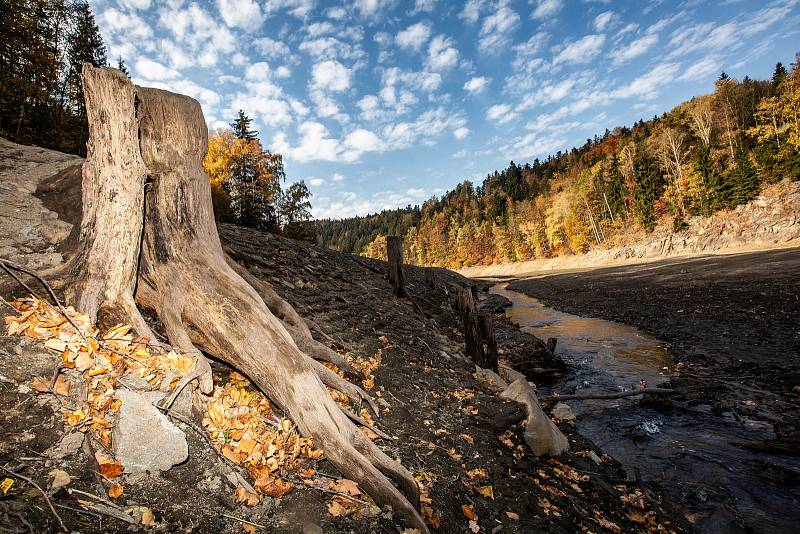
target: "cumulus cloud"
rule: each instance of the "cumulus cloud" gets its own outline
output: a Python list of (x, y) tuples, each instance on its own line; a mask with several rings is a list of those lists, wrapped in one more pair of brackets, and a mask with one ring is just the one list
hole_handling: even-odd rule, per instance
[(490, 82), (489, 78), (482, 76), (474, 77), (469, 80), (463, 85), (463, 89), (470, 93), (474, 95), (479, 94), (484, 91)]
[(563, 0), (538, 0), (537, 5), (532, 14), (532, 17), (539, 19), (545, 19), (558, 13), (563, 7)]
[(599, 54), (605, 41), (605, 34), (594, 34), (587, 35), (580, 39), (566, 44), (554, 58), (553, 63), (556, 65), (562, 63), (582, 64), (587, 63)]
[(486, 17), (481, 26), (479, 44), (479, 48), (485, 52), (499, 52), (510, 40), (512, 30), (516, 27), (520, 19), (516, 12), (504, 5), (500, 5), (494, 13)]
[(149, 80), (157, 81), (161, 81), (173, 79), (179, 76), (178, 72), (165, 66), (158, 62), (148, 59), (141, 59), (136, 62), (134, 67), (137, 74)]
[(498, 124), (504, 124), (511, 121), (516, 117), (516, 113), (511, 108), (508, 104), (497, 104), (488, 108), (486, 115), (487, 120), (495, 122)]
[(246, 30), (253, 30), (258, 28), (263, 22), (263, 16), (258, 3), (253, 0), (216, 0), (216, 4), (221, 17), (229, 27), (237, 27)]
[(453, 67), (457, 64), (459, 57), (459, 53), (455, 46), (455, 42), (449, 37), (445, 35), (437, 35), (431, 41), (429, 45), (428, 52), (427, 64), (429, 68), (435, 71), (447, 70)]
[(470, 130), (464, 126), (453, 131), (453, 134), (456, 139), (461, 140), (465, 139), (469, 134)]
[(335, 60), (327, 60), (315, 64), (312, 68), (312, 78), (314, 86), (324, 90), (328, 90), (334, 92), (340, 92), (350, 88), (350, 80), (351, 70)]
[(427, 42), (431, 34), (431, 28), (429, 24), (425, 22), (418, 22), (397, 33), (395, 40), (398, 46), (415, 50), (420, 50), (423, 45)]

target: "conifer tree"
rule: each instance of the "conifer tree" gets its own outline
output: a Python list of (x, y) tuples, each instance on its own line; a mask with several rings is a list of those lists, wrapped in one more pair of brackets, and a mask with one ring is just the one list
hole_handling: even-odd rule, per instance
[(755, 170), (749, 159), (747, 152), (741, 147), (737, 152), (735, 166), (731, 175), (731, 187), (729, 197), (731, 206), (736, 206), (751, 200), (757, 196), (759, 189), (759, 181)]
[(637, 218), (642, 227), (648, 232), (654, 229), (656, 220), (655, 215), (654, 202), (657, 197), (657, 170), (647, 150), (644, 140), (640, 138), (636, 144), (636, 152), (633, 164), (633, 171), (635, 182), (634, 192), (635, 210)]
[(238, 116), (231, 125), (235, 136), (240, 139), (243, 139), (247, 141), (252, 141), (258, 138), (258, 132), (254, 130), (251, 130), (250, 126), (253, 120), (247, 116), (241, 108), (238, 113)]

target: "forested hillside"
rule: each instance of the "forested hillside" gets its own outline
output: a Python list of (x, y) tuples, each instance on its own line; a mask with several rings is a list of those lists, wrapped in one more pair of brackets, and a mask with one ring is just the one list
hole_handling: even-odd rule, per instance
[(419, 264), (453, 267), (508, 262), (587, 252), (590, 248), (615, 244), (623, 234), (652, 231), (658, 222), (670, 224), (679, 232), (689, 216), (726, 210), (756, 197), (762, 185), (786, 178), (800, 180), (800, 54), (789, 72), (778, 62), (771, 80), (733, 79), (722, 73), (712, 94), (694, 98), (661, 115), (587, 139), (584, 145), (524, 164), (511, 162), (507, 169), (490, 174), (477, 186), (466, 180), (439, 198), (431, 198), (422, 205), (339, 221), (316, 221), (320, 243), (335, 249), (378, 257), (385, 253), (385, 235), (403, 235), (406, 261)]

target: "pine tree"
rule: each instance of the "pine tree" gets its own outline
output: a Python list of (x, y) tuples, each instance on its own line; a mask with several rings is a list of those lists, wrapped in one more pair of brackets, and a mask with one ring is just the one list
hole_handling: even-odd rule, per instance
[(653, 162), (648, 153), (643, 139), (638, 139), (636, 149), (636, 154), (634, 158), (633, 172), (635, 181), (634, 194), (635, 210), (638, 221), (645, 230), (649, 232), (654, 229), (656, 220), (655, 215), (654, 202), (657, 197), (657, 171)]
[(724, 184), (716, 164), (713, 160), (711, 153), (710, 147), (704, 143), (700, 143), (695, 158), (695, 168), (701, 177), (705, 191), (698, 205), (699, 212), (704, 215), (709, 215), (724, 206)]
[(117, 69), (119, 70), (129, 78), (130, 78), (130, 74), (121, 56), (118, 56), (117, 65)]
[(234, 133), (237, 138), (252, 141), (258, 138), (258, 132), (249, 128), (253, 120), (247, 116), (241, 108), (238, 113), (238, 116), (231, 125)]
[(759, 189), (759, 181), (755, 170), (749, 159), (747, 152), (742, 148), (737, 151), (736, 158), (736, 163), (731, 175), (731, 187), (729, 195), (730, 206), (736, 206), (751, 200), (757, 196)]
[(785, 78), (787, 74), (787, 70), (786, 69), (781, 62), (777, 62), (775, 68), (774, 72), (772, 76), (772, 85), (773, 89), (777, 88), (778, 86)]

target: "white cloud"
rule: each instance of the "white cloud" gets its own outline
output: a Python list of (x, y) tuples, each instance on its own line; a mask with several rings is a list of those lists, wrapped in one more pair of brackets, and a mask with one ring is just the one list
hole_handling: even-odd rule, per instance
[(679, 63), (667, 63), (658, 65), (645, 74), (636, 78), (629, 83), (613, 91), (611, 95), (616, 98), (625, 98), (640, 97), (646, 99), (656, 98), (658, 89), (665, 86), (674, 79), (679, 70)]
[(596, 16), (593, 23), (594, 29), (598, 32), (602, 32), (608, 27), (615, 17), (615, 13), (612, 11), (606, 11)]
[(244, 30), (253, 30), (258, 28), (263, 22), (263, 16), (258, 3), (253, 0), (216, 0), (216, 4), (218, 8), (220, 15), (229, 27), (238, 27)]
[(353, 161), (359, 158), (364, 152), (379, 152), (383, 150), (383, 144), (376, 134), (370, 131), (362, 128), (360, 128), (353, 131), (346, 136), (344, 142), (347, 151), (344, 155), (345, 161)]
[(470, 130), (464, 126), (453, 131), (453, 134), (456, 139), (461, 140), (465, 139), (469, 134)]
[(365, 56), (364, 51), (359, 46), (345, 42), (334, 37), (327, 36), (305, 41), (298, 46), (300, 50), (307, 53), (316, 59), (330, 59), (357, 60)]
[(148, 59), (139, 59), (135, 64), (135, 72), (139, 75), (149, 80), (157, 81), (170, 80), (178, 77), (179, 73), (176, 71), (165, 66), (158, 62)]
[(561, 10), (563, 6), (562, 0), (539, 0), (537, 6), (532, 14), (533, 17), (539, 19), (544, 19), (553, 16)]
[(658, 42), (658, 34), (648, 34), (632, 41), (628, 44), (615, 49), (611, 54), (614, 65), (620, 65), (647, 52), (650, 48)]
[(281, 10), (286, 10), (292, 15), (299, 18), (304, 18), (313, 8), (315, 4), (315, 0), (267, 0), (263, 2), (265, 14), (270, 15)]
[(520, 19), (516, 12), (502, 4), (495, 13), (486, 17), (482, 24), (480, 32), (479, 47), (482, 51), (499, 53), (501, 50), (510, 40), (512, 30), (518, 23)]
[(325, 183), (325, 179), (313, 177), (308, 180), (310, 185), (315, 187), (319, 187), (323, 185)]
[(312, 74), (313, 84), (318, 88), (335, 92), (340, 92), (349, 88), (351, 71), (346, 67), (337, 61), (333, 60), (329, 60), (314, 64), (312, 70)]
[(719, 73), (723, 64), (716, 57), (706, 57), (690, 66), (677, 80), (695, 82), (702, 81), (711, 76)]
[(432, 12), (436, 6), (437, 0), (416, 0), (414, 8), (412, 14), (423, 12)]
[(268, 37), (264, 37), (255, 40), (254, 45), (259, 52), (267, 57), (279, 58), (286, 57), (286, 58), (291, 57), (291, 52), (288, 46), (282, 42), (274, 40)]
[(370, 17), (375, 15), (387, 4), (386, 0), (354, 0), (353, 5), (360, 14), (365, 17)]
[(289, 145), (285, 132), (279, 132), (273, 138), (272, 145), (275, 151), (284, 155), (288, 158), (301, 162), (316, 160), (335, 161), (339, 160), (339, 144), (335, 139), (331, 139), (329, 132), (323, 124), (315, 121), (305, 121), (298, 126), (298, 132), (301, 136), (299, 144), (295, 146)]
[(508, 104), (497, 104), (488, 108), (486, 115), (487, 120), (493, 121), (499, 124), (503, 124), (511, 121), (516, 115)]
[(140, 10), (145, 10), (149, 8), (151, 4), (151, 0), (122, 0), (121, 4), (128, 8)]
[(347, 10), (340, 6), (335, 6), (337, 7), (332, 7), (328, 8), (325, 12), (325, 16), (334, 20), (338, 20), (339, 21), (344, 20), (347, 16)]
[(463, 89), (470, 93), (474, 95), (479, 94), (484, 91), (490, 82), (489, 78), (482, 76), (474, 77), (469, 80), (463, 85)]
[(431, 33), (431, 28), (429, 24), (425, 22), (419, 22), (406, 28), (405, 30), (398, 32), (395, 38), (395, 42), (402, 48), (409, 48), (414, 50), (418, 50), (429, 40)]
[(429, 46), (427, 63), (428, 67), (435, 71), (450, 69), (457, 64), (459, 57), (459, 53), (453, 40), (445, 35), (437, 35), (431, 41)]
[(587, 35), (576, 41), (566, 44), (556, 56), (553, 61), (554, 64), (567, 63), (581, 64), (590, 62), (600, 52), (605, 41), (605, 34), (594, 34)]
[(334, 173), (331, 179), (334, 182), (341, 182), (347, 179), (345, 176), (339, 173)]
[(480, 17), (481, 12), (486, 4), (486, 0), (468, 0), (465, 5), (464, 8), (458, 16), (469, 23), (475, 23)]

